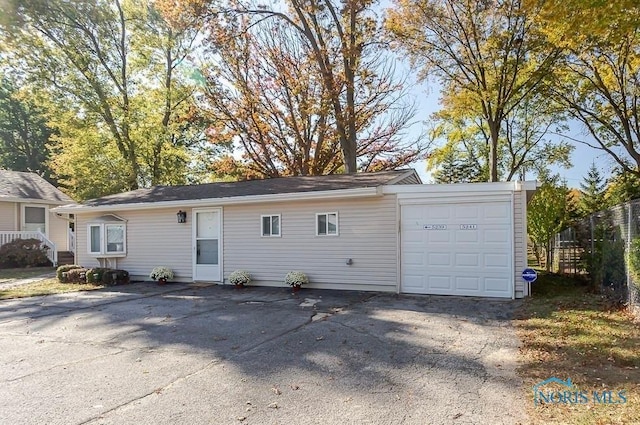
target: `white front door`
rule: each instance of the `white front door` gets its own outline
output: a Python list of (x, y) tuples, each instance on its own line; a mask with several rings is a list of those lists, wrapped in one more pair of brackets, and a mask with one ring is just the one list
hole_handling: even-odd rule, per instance
[(221, 260), (222, 256), (221, 247), (221, 209), (217, 208), (215, 209), (203, 209), (193, 210), (193, 265), (194, 269), (193, 277), (194, 281), (215, 281), (217, 282), (222, 280), (221, 271)]

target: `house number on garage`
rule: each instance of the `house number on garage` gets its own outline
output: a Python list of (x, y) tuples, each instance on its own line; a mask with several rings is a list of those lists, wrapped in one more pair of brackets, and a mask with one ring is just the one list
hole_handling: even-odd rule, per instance
[(460, 226), (460, 230), (477, 230), (477, 224), (461, 224)]
[(446, 230), (447, 228), (447, 226), (443, 224), (436, 224), (434, 225), (430, 224), (426, 224), (428, 225), (424, 225), (424, 229), (427, 230)]

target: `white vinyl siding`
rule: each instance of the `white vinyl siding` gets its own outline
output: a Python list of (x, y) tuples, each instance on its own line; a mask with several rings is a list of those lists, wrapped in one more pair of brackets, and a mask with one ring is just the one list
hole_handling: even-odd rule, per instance
[[(54, 242), (58, 251), (64, 251), (68, 250), (68, 234), (69, 222), (66, 220), (57, 216), (56, 214), (49, 211), (49, 229), (48, 238), (53, 242)], [(49, 205), (50, 209), (56, 207), (53, 205)]]
[[(170, 268), (174, 271), (176, 281), (192, 281), (192, 228), (190, 224), (191, 218), (190, 209), (187, 218), (187, 224), (177, 223), (176, 216), (178, 208), (165, 208), (154, 210), (112, 212), (127, 221), (126, 236), (126, 257), (115, 258), (110, 265), (126, 270), (136, 279), (146, 279), (153, 268), (157, 266), (165, 266)], [(86, 267), (94, 267), (100, 265), (97, 257), (88, 254), (87, 239), (88, 225), (91, 221), (104, 213), (78, 214), (76, 223), (77, 235), (77, 253), (76, 262)]]
[(339, 234), (338, 229), (338, 212), (334, 212), (330, 213), (316, 213), (316, 236), (336, 236)]
[(261, 235), (264, 237), (281, 237), (281, 215), (261, 215)]
[(528, 266), (527, 257), (527, 234), (526, 211), (526, 191), (518, 191), (514, 193), (514, 246), (515, 298), (521, 298), (526, 295), (525, 283), (522, 277), (522, 271)]
[(19, 230), (16, 226), (17, 221), (16, 212), (16, 203), (10, 202), (0, 202), (0, 231), (15, 231)]
[[(397, 279), (396, 273), (397, 237), (395, 196), (378, 197), (348, 200), (326, 200), (273, 203), (274, 208), (280, 211), (284, 226), (281, 238), (260, 238), (260, 224), (255, 218), (267, 209), (264, 204), (225, 206), (223, 223), (224, 231), (224, 275), (226, 279), (233, 270), (246, 270), (250, 272), (256, 285), (284, 286), (284, 277), (288, 271), (298, 270), (307, 274), (311, 282), (309, 287), (344, 289), (395, 291)], [(340, 237), (316, 237), (316, 214), (320, 211), (339, 211)], [(352, 259), (352, 265), (346, 265), (348, 259)]]

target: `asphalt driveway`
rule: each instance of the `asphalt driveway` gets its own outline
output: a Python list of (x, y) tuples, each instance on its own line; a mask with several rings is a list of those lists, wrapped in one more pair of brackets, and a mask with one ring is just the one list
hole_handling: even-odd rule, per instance
[(295, 296), (283, 288), (249, 288), (239, 291), (229, 287), (173, 285), (163, 287), (142, 283), (104, 290), (0, 302), (0, 423), (25, 424), (395, 424), (514, 424), (527, 422), (523, 412), (527, 401), (515, 372), (518, 341), (509, 320), (517, 302), (454, 297), (398, 296), (385, 294), (304, 290)]

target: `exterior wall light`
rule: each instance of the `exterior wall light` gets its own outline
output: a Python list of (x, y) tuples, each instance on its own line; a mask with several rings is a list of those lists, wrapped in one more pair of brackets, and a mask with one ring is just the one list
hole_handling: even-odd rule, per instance
[(188, 214), (184, 211), (180, 210), (177, 214), (177, 222), (180, 223), (186, 223), (187, 215)]

